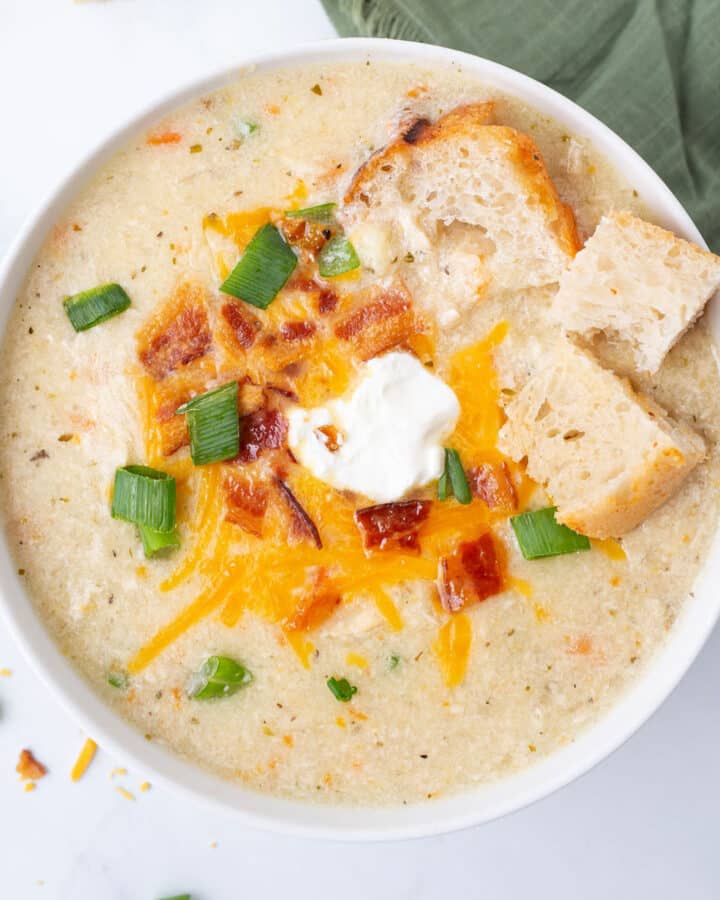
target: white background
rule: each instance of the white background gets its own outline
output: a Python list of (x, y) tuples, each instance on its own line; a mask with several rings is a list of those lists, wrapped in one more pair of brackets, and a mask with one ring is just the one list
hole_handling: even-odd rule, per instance
[[(440, 838), (384, 845), (331, 844), (278, 837), (237, 827), (232, 817), (194, 805), (158, 788), (139, 794), (142, 771), (110, 779), (112, 768), (123, 764), (100, 751), (84, 780), (71, 784), (68, 773), (84, 737), (52, 701), (0, 627), (0, 667), (12, 668), (12, 678), (0, 678), (0, 900), (149, 900), (189, 890), (195, 900), (228, 900), (291, 897), (295, 900), (402, 900), (446, 897), (537, 900), (616, 900), (630, 898), (701, 900), (720, 897), (720, 777), (720, 634), (716, 633), (679, 689), (644, 729), (611, 758), (579, 782), (527, 810), (482, 828)], [(77, 157), (134, 109), (196, 73), (240, 61), (247, 54), (334, 35), (317, 0), (113, 0), (77, 4), (67, 0), (0, 0), (0, 253), (5, 250), (21, 222)], [(13, 771), (20, 748), (30, 745), (51, 770), (34, 793), (25, 794)], [(120, 783), (134, 792), (137, 801), (127, 801), (115, 789)]]

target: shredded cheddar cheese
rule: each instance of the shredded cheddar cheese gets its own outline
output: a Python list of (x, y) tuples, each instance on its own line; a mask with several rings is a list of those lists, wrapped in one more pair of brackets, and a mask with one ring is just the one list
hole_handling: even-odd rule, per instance
[[(322, 534), (323, 547), (305, 540), (294, 543), (288, 555), (286, 513), (269, 505), (260, 538), (225, 520), (224, 464), (205, 465), (188, 483), (198, 489), (194, 510), (179, 491), (178, 516), (191, 535), (178, 566), (160, 586), (167, 593), (191, 578), (200, 578), (201, 589), (195, 600), (164, 626), (131, 659), (126, 667), (132, 675), (145, 668), (167, 647), (205, 617), (217, 613), (224, 626), (233, 627), (247, 610), (282, 628), (282, 635), (305, 669), (310, 667), (314, 646), (305, 633), (319, 622), (309, 615), (301, 628), (292, 622), (318, 571), (342, 604), (360, 596), (373, 602), (391, 629), (400, 631), (404, 620), (388, 592), (394, 585), (415, 581), (436, 581), (440, 559), (454, 550), (459, 541), (476, 539), (509, 513), (477, 501), (465, 506), (454, 503), (435, 503), (418, 531), (421, 553), (408, 552), (400, 545), (367, 555), (354, 514), (358, 501), (337, 492), (298, 465), (287, 474), (289, 489)], [(507, 323), (499, 323), (485, 339), (456, 353), (450, 360), (446, 380), (460, 400), (461, 414), (449, 444), (459, 450), (466, 466), (503, 460), (494, 446), (502, 420), (492, 353), (507, 331)], [(354, 370), (346, 348), (332, 333), (313, 346), (314, 365), (301, 372), (293, 386), (302, 404), (312, 406), (345, 390)], [(471, 639), (470, 620), (460, 613), (443, 626), (436, 648), (447, 684), (458, 684), (464, 676)], [(276, 213), (269, 208), (220, 217), (207, 217), (203, 226), (230, 239), (241, 250), (257, 229)], [(158, 433), (156, 387), (145, 377), (139, 384), (150, 461), (170, 470), (162, 461), (162, 440)], [(301, 320), (311, 314), (306, 295), (288, 290), (267, 311), (268, 320), (277, 326), (288, 317)], [(433, 359), (434, 339), (427, 333), (412, 336), (413, 350), (422, 358)], [(517, 579), (510, 585), (529, 597), (531, 588)], [(368, 661), (351, 653), (347, 663), (363, 668)], [(512, 471), (516, 485), (525, 483), (517, 467)], [(304, 199), (299, 186), (296, 201)]]
[(97, 745), (92, 739), (87, 738), (83, 746), (71, 771), (71, 777), (72, 781), (76, 782), (82, 778), (93, 759), (97, 749)]
[(603, 553), (610, 559), (614, 561), (623, 561), (627, 560), (627, 556), (620, 542), (611, 538), (602, 540), (598, 539), (592, 539), (592, 545)]
[(126, 799), (131, 801), (135, 801), (135, 796), (131, 792), (126, 789), (122, 787), (117, 787), (116, 789), (119, 794)]
[(346, 657), (346, 664), (362, 669), (367, 669), (369, 665), (368, 661), (365, 657), (353, 652), (349, 652)]
[(466, 613), (459, 613), (454, 615), (442, 625), (437, 639), (433, 647), (439, 662), (445, 683), (449, 687), (459, 686), (464, 679), (468, 665), (472, 639), (472, 628), (470, 619)]

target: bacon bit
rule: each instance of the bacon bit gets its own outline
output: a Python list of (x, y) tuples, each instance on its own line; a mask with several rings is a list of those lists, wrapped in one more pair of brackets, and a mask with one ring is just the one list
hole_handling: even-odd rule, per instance
[(516, 511), (518, 504), (517, 493), (506, 462), (503, 461), (500, 465), (485, 463), (470, 469), (467, 474), (472, 494), (481, 500), (491, 509), (509, 513)]
[(283, 340), (287, 342), (293, 342), (303, 340), (315, 334), (317, 327), (313, 322), (305, 320), (300, 321), (284, 322), (280, 327), (280, 334)]
[(175, 314), (163, 327), (152, 329), (157, 332), (148, 338), (147, 346), (139, 351), (139, 360), (156, 380), (161, 380), (180, 366), (184, 366), (205, 355), (211, 344), (212, 337), (205, 308), (199, 305), (188, 305)]
[(254, 461), (259, 457), (263, 450), (270, 449), (278, 449), (282, 447), (287, 436), (288, 424), (284, 416), (277, 410), (262, 408), (241, 418), (240, 449), (236, 460), (243, 463)]
[(27, 780), (36, 781), (45, 776), (47, 772), (47, 768), (35, 758), (32, 752), (28, 749), (23, 749), (20, 754), (16, 769), (22, 780)]
[(229, 326), (238, 345), (245, 350), (252, 346), (258, 333), (262, 327), (259, 320), (241, 307), (239, 303), (229, 302), (223, 305), (221, 309), (221, 315)]
[(466, 607), (480, 602), (501, 591), (503, 587), (503, 579), (498, 554), (492, 536), (488, 531), (475, 541), (463, 542), (450, 556), (441, 558), (438, 585), (441, 603), (444, 609), (453, 613)]
[(297, 218), (282, 218), (278, 223), (288, 243), (300, 250), (307, 263), (313, 260), (332, 234), (326, 225)]
[(325, 622), (332, 614), (341, 602), (341, 595), (327, 580), (325, 570), (321, 569), (316, 576), (311, 590), (303, 596), (292, 617), (285, 622), (286, 630), (307, 632), (315, 629)]
[(410, 500), (407, 501), (387, 503), (355, 510), (354, 519), (361, 533), (365, 551), (395, 549), (417, 553), (421, 552), (417, 532), (422, 522), (427, 520), (433, 502), (429, 500)]
[(262, 525), (268, 502), (269, 494), (267, 487), (253, 480), (234, 473), (225, 479), (223, 483), (227, 508), (225, 519), (230, 522), (239, 526), (245, 531), (258, 537), (262, 537)]
[(154, 146), (179, 143), (182, 139), (182, 135), (175, 131), (165, 131), (165, 132), (153, 134), (147, 137), (147, 144)]
[(422, 330), (414, 315), (411, 300), (405, 291), (391, 288), (374, 300), (362, 306), (347, 316), (335, 326), (335, 335), (342, 340), (354, 342), (360, 359), (366, 360), (395, 347), (407, 340), (412, 334)]
[(332, 425), (325, 425), (317, 428), (316, 431), (323, 435), (322, 439), (327, 449), (331, 452), (336, 452), (342, 446), (343, 442), (342, 436), (336, 427)]
[(330, 286), (321, 290), (318, 300), (318, 310), (319, 314), (324, 315), (331, 313), (337, 308), (338, 302), (338, 297), (336, 293)]
[(308, 276), (307, 271), (296, 271), (287, 284), (287, 289), (309, 294), (317, 294), (318, 300), (318, 312), (323, 315), (333, 312), (336, 308), (338, 304), (338, 297), (335, 288), (330, 284)]
[(275, 477), (275, 481), (292, 514), (291, 534), (296, 537), (311, 540), (319, 550), (323, 548), (322, 540), (315, 524), (294, 495), (289, 486), (280, 477)]

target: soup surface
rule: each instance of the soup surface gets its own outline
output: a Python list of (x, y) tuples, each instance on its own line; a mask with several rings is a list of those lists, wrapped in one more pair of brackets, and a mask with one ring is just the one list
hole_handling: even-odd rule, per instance
[[(699, 571), (717, 520), (720, 380), (702, 321), (672, 350), (657, 376), (634, 381), (672, 411), (680, 411), (707, 439), (711, 451), (673, 499), (620, 541), (593, 542), (592, 550), (528, 562), (518, 549), (508, 517), (519, 510), (546, 506), (549, 499), (495, 449), (503, 384), (529, 341), (542, 348), (554, 335), (546, 314), (555, 286), (456, 302), (427, 286), (414, 297), (413, 258), (393, 260), (397, 286), (383, 293), (358, 241), (362, 266), (338, 277), (320, 278), (310, 265), (297, 270), (267, 310), (251, 308), (218, 290), (259, 226), (274, 220), (302, 258), (327, 239), (323, 224), (283, 217), (282, 212), (339, 200), (355, 170), (407, 122), (437, 116), (463, 103), (497, 100), (496, 120), (533, 136), (561, 197), (573, 209), (582, 240), (612, 208), (642, 212), (642, 198), (589, 146), (534, 111), (457, 70), (367, 63), (242, 74), (237, 81), (178, 110), (135, 138), (93, 177), (51, 232), (18, 298), (4, 342), (0, 418), (0, 496), (9, 540), (30, 597), (65, 653), (114, 709), (154, 741), (234, 782), (292, 798), (336, 803), (391, 804), (414, 802), (503, 777), (568, 743), (609, 708), (664, 640)], [(436, 479), (407, 495), (426, 505), (415, 527), (397, 527), (380, 547), (354, 517), (374, 499), (317, 477), (287, 449), (287, 418), (351, 395), (374, 358), (390, 349), (418, 360), (428, 375), (453, 389), (461, 410), (442, 442), (458, 450), (474, 494), (471, 504), (437, 500)], [(130, 462), (154, 466), (176, 477), (179, 547), (146, 560), (135, 527), (109, 516), (114, 471)], [(183, 417), (174, 410), (193, 395), (232, 379), (238, 380), (242, 427), (240, 456), (227, 463), (192, 466)], [(437, 600), (436, 577), (461, 542), (479, 542), (492, 557), (489, 595), (452, 613)], [(75, 334), (63, 309), (62, 298), (108, 281), (122, 284), (133, 302), (127, 311), (90, 330)], [(232, 695), (208, 701), (187, 695), (191, 677), (212, 654), (241, 661), (254, 680)], [(376, 466), (393, 474), (379, 434)], [(327, 431), (328, 446), (344, 437)]]

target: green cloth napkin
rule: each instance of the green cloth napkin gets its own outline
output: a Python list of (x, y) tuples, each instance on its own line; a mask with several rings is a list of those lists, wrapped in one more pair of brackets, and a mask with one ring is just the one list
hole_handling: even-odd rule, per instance
[(399, 38), (434, 43), (477, 54), (521, 71), (568, 96), (620, 134), (659, 173), (689, 211), (711, 248), (720, 252), (720, 0), (525, 0), (322, 0), (339, 34)]

